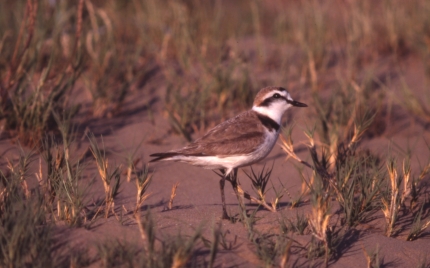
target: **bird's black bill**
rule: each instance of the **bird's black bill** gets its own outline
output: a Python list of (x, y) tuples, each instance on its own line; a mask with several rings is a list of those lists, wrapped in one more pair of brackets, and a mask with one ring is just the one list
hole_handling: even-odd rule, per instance
[(297, 101), (291, 100), (287, 100), (287, 102), (293, 106), (300, 107), (307, 107), (309, 106), (305, 104)]

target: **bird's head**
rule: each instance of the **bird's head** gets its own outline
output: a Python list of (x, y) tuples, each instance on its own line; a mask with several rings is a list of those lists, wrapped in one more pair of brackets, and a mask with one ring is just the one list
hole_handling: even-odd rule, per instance
[(293, 106), (298, 107), (307, 107), (307, 105), (303, 103), (293, 100), (287, 90), (281, 87), (267, 87), (260, 90), (257, 94), (254, 101), (252, 109), (257, 112), (261, 114), (265, 115), (271, 118), (280, 124), (282, 116), (287, 109)]

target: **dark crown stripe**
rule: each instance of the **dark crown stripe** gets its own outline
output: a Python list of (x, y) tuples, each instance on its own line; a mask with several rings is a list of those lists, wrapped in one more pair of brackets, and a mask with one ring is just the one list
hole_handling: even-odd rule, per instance
[(272, 97), (268, 97), (270, 98), (266, 98), (260, 105), (257, 106), (262, 107), (269, 107), (272, 102), (276, 100)]
[(266, 98), (262, 103), (257, 106), (262, 107), (269, 107), (271, 104), (273, 102), (281, 100), (281, 99), (287, 101), (288, 103), (287, 99), (282, 96), (278, 97), (280, 98), (275, 98), (272, 96), (273, 97)]
[(272, 119), (270, 117), (257, 113), (257, 115), (262, 124), (270, 131), (274, 131), (272, 130), (278, 131), (280, 127), (280, 125)]

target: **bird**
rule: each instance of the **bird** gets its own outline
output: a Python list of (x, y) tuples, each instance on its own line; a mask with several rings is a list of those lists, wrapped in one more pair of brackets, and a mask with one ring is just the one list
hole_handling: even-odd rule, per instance
[(225, 180), (231, 181), (234, 189), (235, 187), (229, 176), (236, 176), (238, 168), (249, 166), (262, 160), (271, 152), (278, 138), (280, 132), (282, 117), (286, 110), (292, 107), (307, 107), (307, 105), (292, 99), (288, 91), (282, 87), (269, 86), (261, 89), (257, 94), (254, 100), (252, 108), (237, 115), (217, 125), (211, 129), (202, 137), (190, 143), (183, 148), (166, 152), (152, 154), (149, 156), (154, 158), (149, 162), (166, 161), (173, 161), (182, 162), (207, 169), (218, 170), (222, 171), (220, 186), (223, 212), (222, 219), (229, 219), (226, 209), (224, 190)]

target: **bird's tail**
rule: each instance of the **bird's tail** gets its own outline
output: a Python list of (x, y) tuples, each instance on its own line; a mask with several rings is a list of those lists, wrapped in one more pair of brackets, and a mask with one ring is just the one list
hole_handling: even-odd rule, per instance
[(152, 159), (148, 162), (154, 162), (162, 160), (169, 160), (169, 158), (173, 157), (178, 155), (178, 153), (174, 152), (168, 152), (164, 153), (159, 153), (151, 154), (150, 157), (154, 157), (154, 159)]

